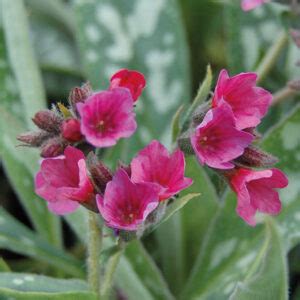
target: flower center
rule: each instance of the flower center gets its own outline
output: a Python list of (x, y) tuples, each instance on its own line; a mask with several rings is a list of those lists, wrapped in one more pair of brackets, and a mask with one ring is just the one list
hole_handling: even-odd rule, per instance
[(124, 220), (127, 224), (131, 224), (134, 220), (135, 218), (135, 214), (133, 213), (128, 213), (130, 214), (125, 214), (124, 216)]
[(104, 132), (105, 130), (105, 124), (103, 120), (102, 120), (97, 124), (96, 129), (100, 132)]
[(199, 141), (200, 146), (204, 147), (205, 146), (207, 145), (208, 137), (206, 136), (205, 136), (201, 137), (201, 139)]

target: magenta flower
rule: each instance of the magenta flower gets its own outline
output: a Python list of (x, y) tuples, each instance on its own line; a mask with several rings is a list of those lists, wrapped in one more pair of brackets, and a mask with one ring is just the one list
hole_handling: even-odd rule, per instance
[(131, 161), (131, 178), (133, 182), (148, 182), (156, 184), (159, 188), (159, 197), (160, 201), (167, 199), (188, 187), (193, 183), (192, 179), (184, 177), (185, 163), (184, 155), (182, 151), (176, 150), (173, 154), (169, 154), (167, 149), (162, 144), (155, 140), (149, 144), (149, 145), (139, 152), (137, 156)]
[(270, 2), (270, 0), (242, 0), (241, 2), (241, 6), (244, 11), (248, 11), (253, 9), (259, 6), (260, 6), (265, 3)]
[(131, 70), (124, 69), (120, 70), (111, 77), (110, 82), (110, 90), (111, 90), (117, 87), (122, 87), (127, 88), (129, 89), (131, 94), (134, 101), (134, 102), (137, 101), (143, 90), (146, 84), (145, 78), (143, 74), (137, 71)]
[(201, 124), (197, 126), (194, 132), (191, 136), (191, 142), (195, 153), (199, 161), (202, 165), (205, 164), (213, 168), (222, 169), (229, 169), (234, 167), (234, 164), (230, 162), (243, 154), (244, 150), (252, 141), (254, 137), (249, 133), (238, 130), (235, 126), (234, 116), (230, 107), (223, 101), (222, 105), (216, 108), (210, 109), (205, 116)]
[(129, 90), (125, 88), (115, 88), (110, 91), (101, 91), (92, 95), (83, 103), (78, 103), (77, 108), (81, 118), (81, 132), (89, 143), (96, 147), (107, 147), (115, 145), (119, 139), (131, 136), (135, 131), (137, 127), (133, 110), (133, 101)]
[(241, 73), (230, 78), (226, 70), (221, 70), (218, 81), (216, 86), (212, 104), (213, 107), (217, 107), (222, 104), (223, 100), (227, 102), (232, 109), (235, 119), (237, 129), (243, 129), (257, 126), (260, 122), (262, 118), (267, 112), (272, 99), (272, 94), (262, 88), (256, 86), (257, 75), (254, 73)]
[(112, 228), (130, 231), (134, 231), (138, 229), (138, 226), (142, 224), (150, 213), (158, 206), (158, 190), (155, 185), (148, 183), (133, 183), (130, 179), (127, 173), (123, 169), (119, 169), (115, 174), (112, 180), (107, 184), (104, 196), (98, 195), (96, 197), (98, 208), (107, 225)]
[(72, 212), (79, 206), (79, 203), (92, 201), (94, 194), (94, 188), (87, 174), (87, 171), (83, 153), (74, 147), (68, 146), (64, 151), (64, 155), (53, 158), (47, 158), (42, 161), (40, 170), (35, 177), (35, 192), (41, 197), (45, 199), (48, 203), (48, 208), (53, 212), (57, 214), (64, 214)]
[(254, 217), (255, 217), (256, 210), (267, 214), (276, 215), (281, 211), (281, 204), (278, 193), (276, 189), (286, 187), (288, 184), (288, 180), (284, 173), (279, 170), (274, 168), (272, 169), (260, 171), (255, 171), (248, 169), (244, 169), (237, 169), (233, 176), (231, 177), (230, 182), (233, 190), (237, 193), (238, 201), (237, 209), (236, 210), (239, 216), (247, 222), (250, 226), (255, 226), (256, 222)]

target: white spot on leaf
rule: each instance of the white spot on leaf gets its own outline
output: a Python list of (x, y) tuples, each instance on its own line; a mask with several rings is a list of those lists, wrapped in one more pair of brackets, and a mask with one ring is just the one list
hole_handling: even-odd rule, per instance
[(16, 285), (21, 285), (25, 282), (21, 279), (16, 278), (12, 280), (12, 283)]
[(289, 150), (293, 150), (297, 148), (300, 144), (300, 139), (299, 130), (300, 128), (298, 124), (289, 122), (291, 123), (286, 124), (282, 131), (281, 136), (282, 134), (283, 145), (285, 149)]

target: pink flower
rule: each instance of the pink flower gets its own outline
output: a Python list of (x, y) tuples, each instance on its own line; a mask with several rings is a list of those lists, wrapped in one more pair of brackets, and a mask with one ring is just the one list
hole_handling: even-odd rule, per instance
[(96, 197), (98, 208), (103, 218), (108, 226), (117, 229), (121, 229), (131, 231), (137, 230), (139, 225), (143, 223), (147, 217), (158, 205), (158, 197), (157, 188), (155, 185), (148, 183), (133, 183), (130, 179), (127, 173), (123, 169), (119, 169), (115, 174), (112, 180), (107, 184), (104, 196), (98, 195)]
[(121, 69), (111, 77), (110, 81), (110, 85), (109, 89), (111, 90), (117, 87), (122, 87), (127, 88), (129, 89), (131, 94), (134, 101), (134, 103), (138, 99), (142, 92), (146, 84), (146, 83), (144, 75), (139, 72), (133, 70)]
[(76, 119), (70, 119), (63, 121), (61, 130), (63, 138), (64, 138), (68, 141), (73, 142), (77, 142), (81, 140), (82, 139), (82, 135), (80, 129), (80, 121)]
[(39, 196), (43, 198), (48, 202), (48, 206), (51, 211), (57, 214), (64, 214), (72, 212), (79, 206), (79, 203), (90, 201), (94, 196), (94, 189), (92, 183), (87, 175), (87, 171), (83, 153), (74, 147), (68, 146), (64, 151), (64, 155), (53, 158), (47, 158), (42, 161), (40, 170), (35, 177), (35, 191)]
[(177, 149), (173, 154), (169, 154), (167, 149), (160, 143), (154, 139), (149, 145), (139, 152), (137, 156), (131, 161), (131, 178), (133, 182), (149, 182), (158, 185), (159, 189), (159, 197), (160, 201), (167, 199), (188, 187), (193, 183), (192, 179), (184, 177), (185, 161), (183, 152)]
[(242, 73), (230, 78), (226, 70), (221, 70), (213, 98), (212, 107), (218, 107), (224, 100), (231, 106), (235, 119), (237, 129), (243, 129), (257, 126), (260, 122), (262, 118), (267, 112), (272, 99), (272, 94), (262, 88), (256, 86), (257, 75), (254, 73)]
[(81, 119), (81, 132), (89, 143), (96, 147), (107, 147), (115, 145), (118, 139), (131, 136), (135, 131), (137, 127), (133, 110), (133, 101), (129, 90), (125, 88), (115, 88), (112, 90), (99, 92), (92, 95), (83, 103), (78, 103), (77, 106)]
[(235, 126), (235, 120), (231, 109), (224, 101), (221, 106), (216, 108), (210, 109), (205, 116), (201, 124), (197, 126), (194, 133), (191, 136), (191, 142), (195, 153), (199, 161), (202, 165), (205, 164), (213, 168), (222, 169), (229, 169), (235, 166), (230, 161), (242, 155), (245, 148), (253, 141), (253, 136), (249, 133), (238, 130)]
[(270, 2), (270, 0), (242, 0), (241, 2), (241, 6), (244, 11), (248, 11), (253, 9), (265, 3)]
[(288, 180), (284, 173), (279, 170), (274, 168), (272, 169), (260, 171), (255, 171), (248, 169), (241, 169), (236, 170), (234, 174), (230, 179), (230, 183), (233, 189), (237, 194), (238, 200), (237, 211), (238, 215), (250, 225), (255, 226), (256, 222), (254, 218), (256, 211), (273, 215), (275, 215), (279, 213), (281, 209), (281, 204), (278, 193), (275, 189), (280, 188), (285, 188), (288, 184)]

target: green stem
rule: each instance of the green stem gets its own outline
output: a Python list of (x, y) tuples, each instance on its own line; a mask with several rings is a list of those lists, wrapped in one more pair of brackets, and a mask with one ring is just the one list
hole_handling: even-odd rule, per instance
[(296, 95), (296, 94), (300, 92), (295, 90), (287, 86), (283, 88), (274, 94), (273, 100), (272, 102), (272, 106), (276, 105), (284, 101), (285, 100), (290, 98)]
[(256, 71), (258, 75), (258, 83), (262, 82), (276, 63), (282, 51), (285, 47), (287, 45), (288, 39), (288, 35), (286, 31), (283, 31), (279, 36), (277, 40), (273, 43), (260, 63)]
[(100, 253), (102, 241), (102, 230), (98, 223), (98, 218), (97, 214), (93, 213), (94, 212), (89, 211), (89, 217), (88, 222), (89, 226), (88, 239), (88, 255), (87, 259), (88, 275), (88, 283), (92, 291), (99, 295), (100, 289)]
[(118, 264), (123, 253), (124, 249), (121, 249), (112, 256), (110, 258), (107, 264), (104, 281), (103, 282), (101, 289), (101, 298), (102, 300), (106, 300), (109, 299), (110, 294), (113, 283), (114, 277)]

